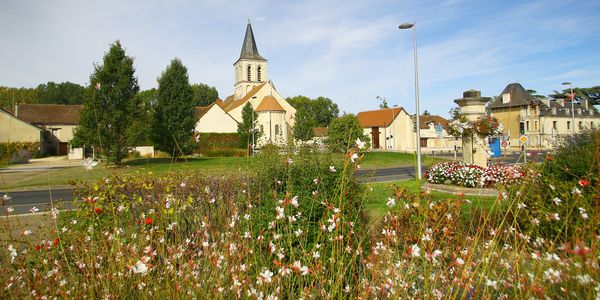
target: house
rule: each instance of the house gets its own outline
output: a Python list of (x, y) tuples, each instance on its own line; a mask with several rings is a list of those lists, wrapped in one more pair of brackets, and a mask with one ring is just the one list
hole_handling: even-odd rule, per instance
[(44, 133), (42, 148), (42, 152), (49, 155), (67, 155), (68, 151), (68, 145), (74, 135), (74, 131), (79, 119), (79, 114), (82, 108), (81, 105), (36, 104), (18, 104), (9, 112), (16, 118), (41, 129)]
[(13, 143), (17, 142), (38, 143), (43, 144), (44, 138), (43, 131), (42, 129), (14, 116), (12, 113), (5, 109), (0, 108), (0, 143)]
[[(257, 143), (259, 147), (269, 143), (280, 145), (284, 145), (292, 140), (292, 129), (294, 125), (294, 118), (296, 111), (279, 93), (271, 80), (267, 80), (268, 76), (268, 61), (259, 54), (250, 21), (247, 26), (240, 56), (234, 64), (234, 93), (226, 98), (222, 103), (218, 104), (219, 108), (210, 107), (213, 113), (198, 113), (199, 119), (198, 123), (202, 130), (221, 130), (219, 132), (237, 132), (237, 124), (233, 127), (230, 118), (238, 123), (242, 123), (242, 109), (248, 102), (257, 114), (257, 129), (262, 133)], [(220, 108), (224, 112), (218, 112)]]
[[(416, 150), (416, 133), (414, 115), (410, 115), (400, 106), (391, 108), (359, 112), (357, 116), (365, 135), (369, 136), (371, 141), (371, 145), (373, 149), (380, 149), (412, 152)], [(446, 151), (454, 151), (454, 146), (458, 144), (453, 137), (448, 134), (448, 126), (449, 122), (441, 116), (433, 115), (422, 115), (419, 120), (420, 124), (420, 145), (423, 152)]]
[(504, 127), (503, 133), (509, 141), (510, 150), (520, 150), (524, 144), (518, 139), (525, 134), (528, 138), (527, 147), (535, 149), (549, 149), (554, 147), (565, 137), (578, 133), (587, 128), (596, 128), (600, 122), (600, 116), (590, 104), (585, 99), (579, 103), (573, 103), (564, 99), (558, 99), (554, 100), (533, 98), (519, 83), (510, 83), (495, 100), (488, 105), (488, 110)]

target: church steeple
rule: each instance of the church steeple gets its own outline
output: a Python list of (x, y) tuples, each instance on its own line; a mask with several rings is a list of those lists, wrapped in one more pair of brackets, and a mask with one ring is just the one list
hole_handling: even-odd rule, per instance
[(258, 51), (253, 33), (252, 27), (249, 19), (248, 22), (244, 39), (240, 55), (238, 61), (242, 59), (250, 59), (255, 60), (266, 61), (266, 59), (261, 56)]
[(234, 99), (240, 99), (255, 86), (263, 83), (268, 80), (267, 67), (267, 60), (260, 55), (257, 48), (252, 28), (249, 20), (248, 22), (245, 35), (239, 59), (234, 64), (235, 81), (234, 86), (235, 91), (234, 95)]

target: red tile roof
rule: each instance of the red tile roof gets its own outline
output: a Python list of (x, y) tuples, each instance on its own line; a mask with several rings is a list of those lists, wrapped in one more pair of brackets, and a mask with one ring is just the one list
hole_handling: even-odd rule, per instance
[(404, 110), (402, 107), (396, 107), (392, 108), (384, 109), (369, 111), (359, 112), (357, 116), (359, 120), (360, 125), (364, 128), (375, 127), (387, 127), (397, 116), (400, 112)]

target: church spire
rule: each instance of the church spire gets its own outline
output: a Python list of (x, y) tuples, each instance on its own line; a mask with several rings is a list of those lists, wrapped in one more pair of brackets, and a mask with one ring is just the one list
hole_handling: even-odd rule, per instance
[(258, 51), (254, 37), (250, 20), (248, 20), (245, 36), (243, 43), (239, 60), (244, 59), (249, 59), (265, 61), (267, 60), (261, 56)]

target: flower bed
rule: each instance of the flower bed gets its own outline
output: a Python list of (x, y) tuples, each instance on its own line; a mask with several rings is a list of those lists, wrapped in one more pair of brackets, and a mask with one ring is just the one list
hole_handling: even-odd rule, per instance
[(442, 184), (453, 184), (468, 187), (492, 187), (498, 184), (508, 185), (523, 177), (523, 172), (520, 167), (516, 166), (498, 165), (492, 165), (485, 168), (476, 165), (468, 164), (461, 162), (446, 162), (433, 165), (426, 173), (426, 180), (431, 183)]

